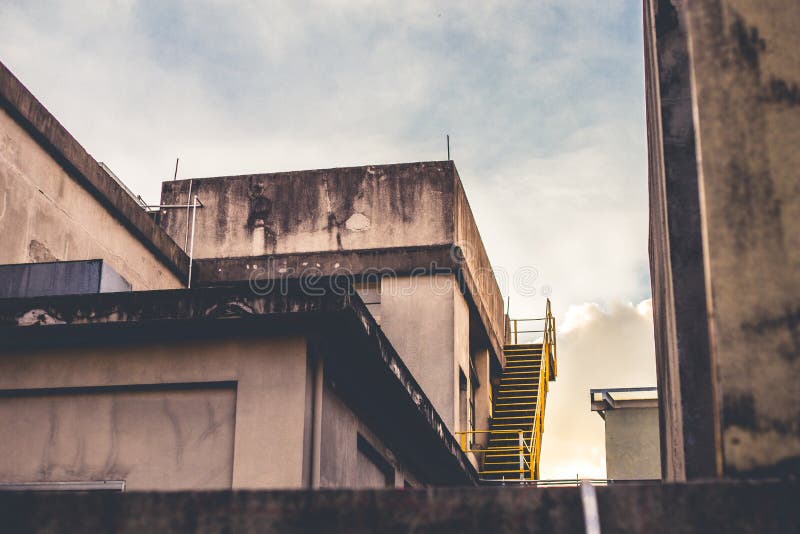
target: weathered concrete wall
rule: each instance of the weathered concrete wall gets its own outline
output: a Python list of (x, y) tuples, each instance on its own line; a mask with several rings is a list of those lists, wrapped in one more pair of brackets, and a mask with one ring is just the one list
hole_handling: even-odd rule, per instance
[[(481, 348), (473, 352), (473, 357), (475, 364), (475, 369), (478, 375), (479, 386), (475, 391), (475, 411), (476, 409), (475, 421), (477, 430), (487, 430), (489, 427), (489, 420), (491, 412), (491, 367), (489, 354), (487, 349)], [(489, 434), (477, 434), (475, 437), (475, 442), (484, 447), (488, 444)]]
[(306, 345), (302, 338), (240, 339), (170, 342), (142, 342), (135, 345), (112, 345), (50, 349), (0, 350), (0, 416), (5, 434), (16, 436), (0, 443), (0, 481), (37, 481), (126, 478), (130, 490), (200, 487), (265, 488), (302, 488), (306, 372)]
[(660, 404), (663, 423), (661, 438), (664, 479), (672, 481), (716, 476), (717, 466), (713, 387), (708, 386), (711, 380), (711, 367), (700, 217), (700, 201), (697, 177), (695, 139), (692, 114), (692, 100), (685, 21), (671, 0), (645, 1), (644, 28), (649, 159), (650, 215), (650, 259)]
[(388, 277), (383, 279), (381, 301), (382, 329), (443, 420), (448, 429), (452, 432), (457, 431), (458, 388), (458, 375), (455, 371), (456, 340), (455, 283), (453, 275), (437, 275), (420, 277)]
[[(185, 204), (191, 195), (197, 195), (205, 207), (197, 211), (194, 253), (199, 258), (254, 256), (272, 254), (400, 247), (448, 243), (452, 233), (452, 165), (446, 162), (319, 170), (164, 182), (162, 188), (162, 204)], [(161, 213), (161, 224), (178, 243), (185, 242), (187, 228), (187, 209), (168, 209)]]
[(695, 100), (695, 131), (703, 153), (698, 157), (712, 358), (716, 371), (722, 450), (722, 473), (731, 474), (800, 472), (800, 268), (800, 190), (798, 177), (800, 136), (800, 4), (793, 0), (716, 0), (689, 4), (687, 13)]
[[(136, 358), (137, 350), (147, 353), (156, 344), (153, 339), (233, 339), (243, 341), (253, 335), (283, 337), (292, 335), (308, 339), (307, 359), (332, 363), (326, 370), (338, 391), (346, 393), (348, 403), (358, 408), (360, 416), (403, 461), (424, 475), (426, 483), (437, 485), (475, 484), (477, 474), (428, 398), (357, 295), (326, 292), (310, 294), (296, 284), (260, 296), (244, 285), (234, 287), (12, 299), (0, 299), (0, 338), (5, 342), (0, 355), (40, 354), (47, 346), (54, 357), (62, 348), (95, 343), (100, 354), (115, 355), (124, 346), (123, 356)], [(286, 403), (299, 412), (291, 431), (304, 426), (314, 432), (297, 439), (297, 454), (309, 461), (299, 461), (300, 481), (313, 487), (319, 476), (312, 471), (318, 464), (311, 453), (311, 438), (320, 435), (313, 420), (311, 401), (316, 408), (316, 377), (323, 375), (315, 371), (313, 377), (306, 373), (304, 382), (294, 377), (272, 376), (263, 382), (266, 386), (282, 379), (295, 397), (285, 399)], [(181, 365), (197, 366), (201, 377), (207, 368), (202, 361), (186, 357)], [(99, 355), (97, 373), (105, 373), (115, 359), (103, 360)], [(261, 412), (267, 416), (283, 407), (282, 401)], [(202, 347), (200, 342), (189, 345), (177, 341), (163, 346)], [(281, 421), (268, 431), (287, 435)], [(270, 439), (268, 435), (256, 434), (253, 444)], [(8, 390), (19, 375), (7, 378), (10, 383), (0, 385)], [(80, 351), (64, 349), (66, 359)], [(260, 356), (256, 349), (250, 354), (254, 359)], [(257, 400), (273, 402), (267, 395)], [(123, 384), (125, 378), (114, 374)], [(229, 357), (222, 350), (220, 358)]]
[[(665, 476), (669, 479), (709, 475), (689, 465), (714, 465), (714, 476), (783, 475), (800, 471), (800, 323), (798, 319), (800, 307), (800, 191), (796, 174), (800, 163), (800, 99), (798, 95), (800, 4), (792, 0), (710, 0), (694, 2), (652, 1), (646, 3), (645, 40), (648, 47), (648, 118), (650, 135), (651, 179), (663, 183), (651, 189), (654, 240), (654, 305), (665, 436)], [(696, 180), (699, 216), (675, 217), (684, 194), (691, 193), (691, 180)], [(691, 168), (682, 187), (670, 191), (668, 164)], [(659, 41), (659, 15), (673, 11), (672, 30), (661, 34), (678, 42), (670, 56), (670, 41)], [(696, 281), (699, 232), (702, 251), (705, 314), (698, 307), (700, 286)], [(693, 133), (669, 137), (684, 121), (691, 101)], [(677, 86), (669, 95), (659, 93), (666, 79)], [(658, 167), (667, 168), (666, 188)], [(661, 87), (655, 90), (655, 73), (662, 77)], [(682, 305), (686, 310), (686, 324), (680, 325)], [(686, 156), (696, 151), (694, 169)], [(681, 347), (681, 336), (691, 341)], [(688, 391), (696, 391), (688, 401)]]
[(229, 382), (226, 387), (114, 388), (78, 393), (40, 393), (29, 391), (22, 395), (0, 398), (0, 422), (5, 434), (0, 444), (0, 482), (124, 480), (129, 489), (188, 490), (232, 488), (236, 402), (235, 384)]
[[(0, 512), (7, 530), (17, 532), (67, 532), (71, 533), (132, 532), (331, 532), (511, 533), (550, 532), (583, 534), (586, 530), (580, 497), (577, 488), (485, 488), (481, 489), (437, 489), (418, 491), (227, 492), (96, 494), (54, 494), (14, 493), (0, 494)], [(723, 532), (732, 533), (791, 532), (800, 521), (800, 507), (796, 506), (797, 483), (746, 483), (621, 485), (597, 488), (601, 532), (625, 532), (654, 534)]]
[[(453, 162), (442, 161), (184, 180), (162, 183), (163, 204), (184, 204), (196, 194), (205, 207), (197, 209), (194, 254), (198, 259), (197, 282), (205, 285), (249, 278), (254, 263), (269, 276), (296, 277), (303, 273), (323, 275), (372, 272), (395, 272), (401, 274), (446, 268), (459, 273), (462, 292), (469, 296), (469, 303), (483, 323), (485, 342), (498, 358), (502, 358), (503, 314), (502, 297)], [(159, 222), (176, 242), (188, 245), (189, 209), (170, 208), (162, 211)], [(441, 246), (453, 248), (442, 258)]]
[(133, 285), (134, 290), (178, 288), (182, 286), (176, 275), (160, 260), (85, 188), (77, 182), (4, 110), (0, 107), (0, 224), (6, 230), (0, 233), (0, 263), (21, 263), (51, 261), (103, 259)]
[(629, 479), (661, 479), (661, 464), (658, 408), (631, 408), (608, 410), (605, 414), (605, 437), (607, 478), (620, 480)]
[(453, 348), (454, 346), (451, 375), (453, 382), (454, 397), (453, 401), (455, 406), (459, 409), (459, 387), (460, 373), (463, 373), (467, 380), (465, 417), (463, 421), (457, 420), (456, 426), (459, 431), (470, 431), (469, 425), (470, 385), (471, 380), (470, 365), (470, 331), (469, 309), (466, 301), (463, 296), (457, 289), (452, 292), (454, 314), (453, 327)]
[[(403, 487), (407, 479), (411, 485), (417, 486), (416, 477), (405, 468), (393, 453), (367, 426), (341, 398), (327, 380), (323, 391), (320, 463), (320, 488), (375, 488), (386, 487), (390, 483), (397, 487)], [(359, 435), (375, 451), (390, 470), (388, 476), (376, 465), (376, 461), (359, 449)]]

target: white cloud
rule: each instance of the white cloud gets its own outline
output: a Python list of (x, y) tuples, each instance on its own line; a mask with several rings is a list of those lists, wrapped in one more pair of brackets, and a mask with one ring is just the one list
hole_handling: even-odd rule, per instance
[(578, 474), (582, 477), (605, 478), (604, 423), (598, 414), (590, 411), (589, 388), (604, 388), (654, 386), (656, 381), (653, 337), (652, 304), (649, 299), (636, 305), (618, 302), (611, 304), (607, 310), (592, 303), (569, 307), (558, 335), (558, 378), (551, 385), (547, 403), (541, 474), (542, 478), (573, 478)]

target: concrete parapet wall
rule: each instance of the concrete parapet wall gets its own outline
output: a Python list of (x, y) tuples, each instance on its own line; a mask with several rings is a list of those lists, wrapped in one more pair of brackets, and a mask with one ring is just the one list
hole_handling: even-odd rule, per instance
[[(586, 533), (579, 493), (575, 487), (542, 489), (526, 488), (406, 490), (156, 493), (105, 494), (62, 494), (0, 493), (0, 509), (6, 529), (16, 532), (199, 532), (210, 533), (233, 532), (427, 532), (436, 533), (535, 532)], [(756, 533), (790, 531), (800, 524), (800, 510), (795, 503), (800, 487), (795, 483), (765, 482), (755, 484), (722, 482), (705, 484), (612, 486), (597, 488), (601, 532), (681, 533), (700, 532)]]

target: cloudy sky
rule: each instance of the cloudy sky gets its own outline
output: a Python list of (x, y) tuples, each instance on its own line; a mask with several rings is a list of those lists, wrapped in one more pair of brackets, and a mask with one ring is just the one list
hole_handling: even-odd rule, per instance
[(446, 159), (445, 134), (451, 135), (451, 149), (493, 265), (527, 283), (521, 288), (508, 283), (512, 316), (540, 316), (544, 308), (543, 293), (550, 293), (559, 324), (560, 374), (548, 401), (542, 477), (605, 476), (602, 419), (589, 412), (588, 388), (655, 385), (647, 255), (647, 205), (641, 2), (637, 0), (419, 1), (141, 1), (56, 2), (4, 0), (0, 5), (0, 58), (94, 156), (109, 165), (130, 187), (150, 202), (157, 203), (161, 180), (171, 179), (176, 157), (180, 157), (179, 177), (189, 177)]

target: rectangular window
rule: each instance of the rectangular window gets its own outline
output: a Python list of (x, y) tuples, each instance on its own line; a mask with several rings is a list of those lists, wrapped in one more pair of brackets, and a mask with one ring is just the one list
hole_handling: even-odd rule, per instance
[(5, 491), (39, 491), (48, 492), (65, 491), (94, 492), (98, 491), (103, 492), (120, 492), (125, 491), (125, 480), (88, 480), (86, 481), (64, 481), (30, 482), (8, 483), (0, 483), (0, 492)]
[[(476, 430), (475, 405), (475, 387), (476, 381), (474, 375), (470, 381), (469, 388), (469, 430)], [(474, 434), (470, 435), (474, 438)]]
[(376, 448), (360, 434), (357, 434), (357, 488), (389, 488), (394, 487), (395, 477), (395, 472), (394, 468)]
[[(470, 430), (469, 425), (468, 382), (463, 370), (459, 369), (459, 431), (465, 431)], [(472, 443), (470, 436), (468, 436), (468, 442)]]

